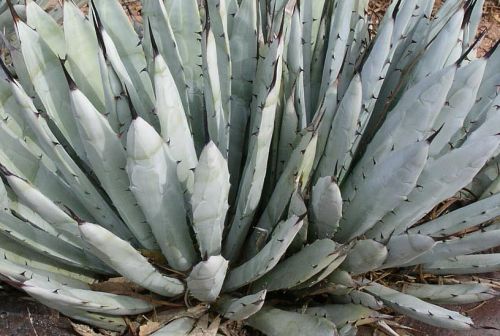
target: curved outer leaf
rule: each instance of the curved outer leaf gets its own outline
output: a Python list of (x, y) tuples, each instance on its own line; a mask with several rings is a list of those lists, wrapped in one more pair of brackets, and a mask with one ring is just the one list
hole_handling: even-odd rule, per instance
[(483, 223), (500, 216), (500, 194), (496, 194), (468, 205), (459, 209), (450, 212), (433, 220), (414, 227), (408, 230), (409, 233), (415, 233), (432, 236), (433, 237), (443, 237), (451, 235)]
[(386, 240), (391, 233), (400, 234), (412, 225), (433, 208), (438, 203), (452, 196), (459, 190), (468, 184), (493, 153), (500, 141), (500, 136), (488, 136), (472, 141), (435, 160), (430, 160), (422, 172), (417, 182), (419, 186), (412, 191), (408, 196), (408, 202), (405, 202), (391, 213), (385, 216), (380, 224), (379, 222), (368, 234), (372, 238)]
[(181, 294), (184, 290), (184, 286), (180, 280), (163, 275), (158, 271), (137, 251), (127, 242), (119, 238), (107, 230), (95, 224), (84, 222), (79, 224), (79, 229), (83, 238), (90, 246), (93, 253), (100, 258), (103, 262), (123, 276), (135, 283), (155, 293), (169, 297)]
[(142, 246), (148, 249), (155, 249), (157, 245), (150, 228), (130, 189), (130, 181), (125, 169), (127, 161), (126, 153), (120, 141), (104, 116), (100, 114), (82, 92), (72, 85), (70, 93), (71, 106), (74, 117), (77, 122), (79, 133), (89, 161), (103, 188), (109, 196), (125, 223)]
[(223, 291), (226, 292), (236, 289), (252, 282), (258, 279), (268, 272), (277, 265), (281, 257), (285, 252), (302, 226), (303, 222), (297, 216), (293, 216), (288, 219), (280, 223), (276, 228), (270, 241), (252, 258), (246, 262), (230, 271), (224, 284)]
[(381, 162), (375, 164), (371, 172), (359, 185), (354, 199), (348, 200), (344, 206), (339, 228), (334, 237), (338, 242), (346, 242), (364, 233), (371, 228), (387, 214), (401, 204), (414, 188), (427, 160), (429, 145), (428, 141), (421, 141), (390, 153), (383, 158)]
[(325, 177), (319, 179), (312, 189), (311, 202), (311, 212), (310, 233), (313, 239), (332, 238), (338, 227), (338, 224), (342, 214), (342, 200), (340, 191), (333, 177)]
[(75, 309), (80, 309), (89, 312), (107, 314), (116, 316), (125, 315), (132, 315), (144, 313), (153, 310), (153, 305), (142, 300), (123, 295), (119, 295), (103, 292), (94, 291), (87, 289), (74, 288), (64, 285), (53, 280), (51, 281), (35, 279), (28, 279), (22, 283), (22, 288), (26, 290), (30, 287), (37, 287), (37, 290), (42, 291), (53, 292), (51, 296), (54, 301), (58, 302), (62, 305), (67, 305)]
[(356, 323), (360, 320), (371, 318), (381, 319), (387, 316), (383, 315), (369, 308), (356, 304), (329, 304), (316, 307), (309, 307), (304, 311), (307, 314), (326, 318), (334, 323), (338, 329), (351, 323)]
[(386, 259), (388, 254), (387, 248), (383, 245), (373, 240), (367, 240), (361, 240), (357, 241), (352, 249), (348, 252), (347, 257), (340, 267), (345, 270), (354, 274), (361, 274), (376, 269), (382, 265)]
[(492, 230), (483, 232), (479, 231), (468, 234), (462, 237), (439, 242), (429, 251), (408, 263), (407, 265), (430, 263), (437, 260), (448, 259), (456, 256), (475, 253), (500, 246), (500, 230)]
[(74, 308), (66, 302), (59, 300), (59, 295), (49, 290), (34, 286), (24, 286), (23, 290), (38, 301), (45, 305), (62, 313), (67, 316), (76, 320), (96, 326), (100, 328), (116, 331), (121, 333), (125, 330), (127, 326), (124, 319), (121, 317), (113, 317), (111, 316), (87, 312), (83, 310)]
[(375, 283), (369, 283), (364, 289), (381, 299), (385, 304), (396, 311), (418, 320), (438, 327), (442, 327), (457, 330), (469, 330), (473, 324), (471, 319), (456, 312), (427, 303), (417, 298), (394, 290)]
[(190, 198), (193, 191), (194, 175), (193, 170), (196, 166), (197, 162), (197, 158), (189, 123), (184, 112), (182, 100), (169, 68), (160, 54), (154, 58), (154, 79), (156, 99), (156, 111), (160, 124), (162, 137), (167, 143), (173, 160), (177, 162), (177, 174), (187, 198)]
[[(54, 279), (66, 284), (76, 287), (88, 288), (88, 284), (95, 282), (95, 276), (90, 272), (85, 272), (80, 269), (68, 266), (52, 259), (50, 257), (37, 252), (36, 249), (26, 246), (20, 245), (16, 240), (11, 237), (0, 235), (0, 240), (1, 246), (0, 251), (3, 261), (7, 265), (7, 269), (11, 272), (15, 271), (17, 267), (21, 267), (25, 270), (29, 270), (25, 277), (30, 278), (29, 273), (34, 273), (39, 274), (45, 279)], [(16, 273), (21, 275), (22, 271)]]
[(438, 275), (443, 274), (447, 275), (452, 274), (473, 274), (486, 273), (500, 271), (500, 253), (496, 254), (486, 254), (472, 255), (458, 256), (453, 258), (435, 261), (424, 265), (423, 264), (422, 271)]
[(254, 294), (248, 295), (241, 298), (232, 298), (229, 296), (224, 296), (217, 302), (216, 307), (217, 311), (224, 317), (231, 320), (236, 321), (246, 320), (251, 316), (258, 312), (263, 306), (267, 291), (265, 289)]
[(220, 254), (221, 250), (222, 235), (227, 211), (228, 210), (229, 178), (227, 163), (213, 142), (210, 142), (203, 150), (201, 154), (200, 159), (195, 171), (193, 195), (191, 201), (193, 212), (193, 228), (196, 235), (202, 257), (209, 256), (214, 256)]
[[(110, 112), (105, 106), (105, 98), (103, 84), (97, 55), (99, 47), (92, 25), (78, 7), (71, 1), (65, 1), (64, 6), (64, 18), (63, 25), (67, 48), (66, 56), (66, 60), (73, 78), (80, 89), (92, 103), (101, 113)], [(61, 58), (65, 54), (60, 54)]]
[(403, 292), (409, 295), (438, 304), (466, 304), (484, 301), (497, 297), (499, 293), (486, 284), (465, 284), (443, 285), (438, 285), (413, 283), (414, 284), (405, 284), (403, 288)]
[(7, 175), (5, 177), (9, 185), (20, 200), (49, 223), (60, 233), (61, 233), (70, 239), (70, 241), (77, 244), (81, 243), (80, 235), (77, 227), (77, 223), (47, 197), (27, 181), (15, 175)]
[(56, 282), (76, 288), (88, 290), (90, 288), (88, 283), (71, 277), (45, 270), (41, 270), (25, 265), (21, 265), (6, 259), (6, 253), (0, 262), (0, 278), (4, 280), (9, 280), (15, 282), (23, 282), (29, 280), (37, 280), (47, 282)]
[(337, 334), (336, 326), (331, 322), (324, 318), (303, 314), (281, 310), (273, 308), (263, 307), (261, 310), (249, 318), (245, 323), (267, 335), (280, 336), (300, 336), (310, 334), (308, 335), (327, 336), (336, 336)]
[(349, 288), (343, 288), (340, 286), (339, 290), (329, 292), (333, 297), (334, 302), (346, 304), (354, 303), (374, 310), (381, 310), (384, 306), (383, 302), (374, 297), (373, 295), (362, 291)]
[(320, 239), (311, 244), (304, 247), (300, 251), (288, 258), (282, 261), (275, 267), (265, 275), (253, 283), (253, 288), (260, 289), (265, 289), (268, 291), (273, 291), (283, 289), (288, 289), (300, 285), (321, 271), (331, 263), (338, 257), (338, 245), (330, 239)]
[(125, 239), (132, 239), (129, 231), (92, 184), (80, 167), (75, 163), (55, 137), (44, 118), (40, 118), (39, 114), (31, 100), (17, 82), (12, 80), (10, 84), (13, 94), (20, 106), (23, 118), (35, 134), (38, 143), (44, 151), (53, 161), (59, 171), (71, 188), (73, 192), (99, 223), (109, 228)]
[(386, 245), (388, 253), (387, 259), (384, 262), (381, 267), (382, 268), (398, 267), (409, 262), (413, 263), (413, 260), (417, 259), (421, 256), (435, 247), (436, 243), (432, 238), (426, 235), (414, 234), (405, 234), (398, 236), (393, 236)]
[(0, 211), (0, 232), (4, 235), (13, 239), (26, 248), (31, 248), (39, 253), (59, 262), (76, 268), (85, 269), (92, 272), (111, 273), (109, 269), (93, 256), (89, 256), (81, 249), (69, 244), (62, 240), (32, 225), (31, 223), (23, 221), (4, 211)]
[(228, 261), (221, 256), (210, 256), (206, 261), (202, 261), (193, 267), (193, 269), (187, 279), (187, 286), (190, 293), (196, 298), (201, 301), (212, 302), (216, 300), (222, 288), (228, 265)]
[(169, 264), (174, 268), (180, 270), (188, 270), (196, 261), (196, 255), (186, 220), (186, 211), (184, 205), (182, 190), (176, 174), (176, 163), (170, 158), (167, 145), (151, 125), (139, 117), (132, 122), (127, 137), (127, 163), (126, 168), (131, 184), (130, 188), (135, 196), (151, 227), (153, 234)]

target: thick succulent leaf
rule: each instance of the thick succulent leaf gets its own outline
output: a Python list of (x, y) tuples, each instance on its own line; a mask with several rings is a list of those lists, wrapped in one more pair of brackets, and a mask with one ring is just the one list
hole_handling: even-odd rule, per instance
[[(39, 114), (32, 101), (16, 81), (11, 81), (11, 87), (12, 91), (21, 108), (22, 117), (33, 131), (40, 146), (53, 162), (71, 188), (73, 192), (83, 204), (88, 211), (100, 224), (109, 228), (123, 238), (128, 239), (132, 239), (129, 231), (96, 189), (81, 169), (69, 155), (61, 144), (57, 140), (44, 118), (40, 118)], [(66, 115), (69, 110), (65, 110)], [(78, 136), (78, 133), (73, 134)]]
[(153, 305), (142, 300), (123, 295), (119, 295), (103, 292), (94, 291), (87, 289), (74, 288), (57, 282), (53, 280), (49, 281), (36, 279), (29, 279), (21, 283), (24, 290), (28, 287), (37, 287), (37, 290), (42, 291), (52, 292), (52, 299), (62, 305), (70, 306), (75, 309), (80, 309), (89, 312), (106, 314), (118, 316), (123, 315), (132, 315), (145, 313), (154, 309)]
[(353, 78), (344, 96), (341, 101), (332, 123), (327, 143), (318, 167), (318, 172), (319, 176), (332, 176), (337, 169), (336, 178), (345, 175), (352, 159), (353, 152), (350, 152), (355, 140), (358, 118), (361, 111), (362, 93), (362, 84), (360, 74), (356, 74)]
[(27, 24), (37, 32), (54, 54), (61, 58), (65, 57), (66, 51), (66, 47), (63, 29), (61, 27), (50, 14), (45, 11), (34, 1), (28, 0), (26, 3), (26, 10)]
[[(152, 113), (154, 110), (154, 102), (148, 103), (143, 100), (149, 100), (146, 94), (141, 94), (139, 87), (140, 83), (134, 80), (133, 75), (129, 73), (125, 63), (126, 59), (120, 57), (118, 47), (113, 40), (107, 30), (105, 30), (103, 26), (97, 26), (96, 31), (101, 42), (101, 48), (103, 53), (105, 53), (106, 57), (126, 91), (132, 105), (136, 112), (144, 119), (151, 123), (155, 120)], [(146, 79), (150, 82), (149, 75)]]
[(429, 145), (428, 141), (421, 141), (390, 153), (380, 161), (376, 163), (371, 171), (360, 183), (353, 199), (348, 199), (344, 206), (339, 228), (335, 236), (336, 241), (345, 242), (362, 234), (371, 228), (387, 214), (401, 204), (414, 188), (427, 160)]
[(146, 218), (159, 245), (170, 266), (179, 270), (187, 270), (195, 263), (197, 259), (186, 218), (186, 213), (181, 186), (177, 178), (177, 165), (170, 157), (167, 145), (154, 128), (141, 118), (137, 118), (132, 123), (127, 136), (127, 161), (126, 168), (131, 184), (130, 188), (144, 213)]
[(202, 257), (218, 255), (221, 251), (222, 236), (226, 215), (228, 209), (229, 177), (227, 162), (212, 141), (203, 150), (200, 159), (195, 171), (193, 195), (191, 201), (193, 212), (193, 228), (196, 235), (200, 251)]
[(416, 234), (405, 234), (403, 235), (393, 236), (386, 245), (388, 253), (387, 257), (381, 267), (382, 268), (398, 267), (409, 262), (413, 263), (413, 260), (418, 259), (422, 255), (431, 250), (435, 247), (436, 243), (433, 238), (426, 235)]
[(384, 306), (383, 302), (379, 300), (373, 295), (359, 290), (348, 288), (342, 288), (342, 286), (338, 286), (341, 288), (331, 290), (326, 292), (331, 293), (333, 302), (347, 304), (355, 304), (364, 306), (373, 310), (381, 310)]
[(424, 254), (406, 264), (408, 265), (430, 263), (437, 260), (446, 259), (461, 255), (470, 254), (494, 248), (500, 245), (500, 230), (490, 230), (485, 232), (479, 231), (471, 233), (459, 238), (454, 238), (438, 242), (434, 247)]
[(154, 268), (145, 257), (144, 257), (127, 242), (114, 235), (109, 231), (95, 224), (84, 222), (79, 224), (79, 229), (84, 240), (90, 245), (91, 251), (110, 267), (123, 276), (135, 283), (155, 293), (169, 297), (181, 294), (184, 290), (184, 286), (181, 281), (164, 275)]
[(20, 201), (31, 209), (52, 226), (60, 233), (69, 238), (71, 242), (77, 244), (81, 243), (79, 232), (77, 227), (77, 223), (47, 197), (43, 194), (35, 187), (28, 182), (15, 175), (6, 175), (5, 178), (12, 189)]
[(107, 1), (92, 1), (92, 5), (95, 9), (102, 21), (103, 26), (116, 48), (116, 52), (139, 94), (140, 101), (144, 106), (145, 111), (152, 111), (154, 106), (154, 97), (151, 80), (147, 73), (142, 70), (146, 68), (145, 56), (141, 45), (140, 40), (119, 1), (115, 0)]
[[(75, 283), (86, 284), (92, 283), (96, 280), (94, 273), (66, 265), (38, 252), (34, 249), (28, 246), (20, 245), (16, 240), (11, 237), (0, 235), (0, 242), (1, 244), (0, 253), (3, 259), (8, 265), (15, 264), (27, 269), (35, 273), (40, 274), (46, 278), (53, 278), (61, 282), (77, 287), (88, 288), (88, 285), (82, 286)], [(11, 268), (12, 272), (16, 268)]]
[(241, 298), (233, 298), (229, 296), (224, 296), (217, 302), (216, 307), (217, 311), (225, 318), (230, 320), (237, 321), (245, 320), (259, 311), (263, 306), (267, 291), (265, 289), (254, 294), (248, 295)]
[(69, 90), (67, 83), (64, 79), (64, 74), (58, 56), (53, 53), (37, 32), (21, 21), (17, 21), (17, 28), (18, 34), (21, 44), (22, 54), (33, 85), (37, 94), (44, 106), (47, 113), (54, 122), (62, 134), (76, 152), (81, 159), (86, 160), (83, 147), (78, 135), (78, 131), (75, 123), (71, 115), (66, 112), (70, 109)]
[(430, 155), (435, 156), (444, 154), (452, 149), (449, 144), (453, 135), (462, 127), (466, 116), (476, 101), (476, 97), (484, 72), (487, 62), (484, 60), (475, 60), (469, 64), (458, 68), (454, 78), (453, 83), (448, 93), (446, 102), (434, 122), (434, 129), (438, 129), (442, 127), (431, 144)]
[(67, 45), (66, 60), (73, 78), (80, 89), (92, 103), (101, 113), (110, 112), (105, 106), (105, 100), (103, 84), (97, 56), (99, 46), (92, 25), (78, 7), (71, 1), (65, 1), (64, 7), (64, 22), (63, 20), (64, 35)]
[(459, 190), (467, 185), (491, 156), (499, 143), (500, 137), (496, 136), (487, 136), (468, 143), (435, 160), (428, 161), (417, 182), (418, 186), (408, 195), (408, 201), (403, 203), (396, 209), (384, 217), (372, 230), (368, 232), (368, 236), (377, 239), (385, 240), (394, 232), (399, 235), (412, 225), (432, 209), (436, 204), (452, 196)]
[(358, 321), (369, 318), (382, 318), (386, 316), (364, 306), (355, 304), (329, 304), (315, 307), (308, 307), (304, 313), (326, 318), (334, 323), (337, 328), (341, 328), (350, 323), (358, 323)]
[(365, 273), (371, 270), (373, 270), (381, 266), (387, 258), (388, 252), (386, 246), (383, 245), (373, 240), (366, 239), (368, 240), (358, 240), (353, 247), (348, 253), (347, 257), (341, 265), (342, 269), (355, 274)]
[(253, 288), (260, 289), (265, 289), (268, 291), (273, 291), (283, 289), (288, 289), (300, 285), (321, 271), (334, 261), (339, 255), (339, 247), (336, 243), (329, 239), (320, 239), (311, 244), (304, 247), (300, 251), (293, 255), (282, 261), (268, 273), (253, 283)]
[(496, 194), (450, 212), (433, 220), (414, 227), (408, 230), (408, 232), (432, 236), (433, 237), (445, 237), (473, 227), (486, 222), (500, 216), (500, 194)]
[(123, 85), (108, 59), (106, 54), (103, 49), (99, 48), (98, 53), (99, 69), (101, 78), (100, 81), (102, 83), (105, 102), (105, 108), (110, 125), (113, 129), (121, 137), (122, 144), (126, 145), (126, 134), (132, 119), (129, 102), (125, 95)]
[(157, 245), (150, 228), (130, 189), (130, 181), (125, 168), (127, 161), (126, 153), (119, 138), (109, 124), (107, 120), (77, 88), (71, 83), (70, 98), (72, 111), (77, 124), (81, 139), (88, 159), (103, 188), (107, 193), (125, 223), (142, 246), (148, 249), (155, 249)]
[(257, 7), (257, 2), (252, 0), (243, 0), (234, 19), (233, 26), (230, 36), (231, 63), (232, 65), (231, 95), (230, 143), (228, 159), (231, 176), (232, 185), (234, 189), (238, 189), (238, 184), (242, 162), (245, 136), (247, 125), (250, 115), (250, 105), (252, 98), (252, 85), (257, 65), (258, 42), (257, 23), (258, 18)]
[[(180, 101), (183, 109), (179, 105), (177, 108), (190, 117), (190, 112), (187, 95), (187, 85), (182, 62), (177, 43), (164, 2), (160, 0), (154, 0), (150, 1), (143, 1), (142, 11), (143, 21), (147, 24), (143, 26), (150, 31), (145, 35), (145, 49), (149, 49), (150, 57), (154, 63), (154, 73), (168, 71), (168, 85), (176, 104)], [(163, 98), (158, 96), (158, 78), (154, 83), (158, 109), (158, 100)], [(158, 62), (158, 51), (162, 59)]]
[(453, 258), (434, 261), (423, 265), (422, 271), (429, 273), (440, 275), (455, 274), (474, 274), (495, 272), (500, 270), (500, 254), (480, 254), (476, 255), (472, 255), (458, 256)]
[[(169, 17), (170, 23), (181, 60), (186, 82), (190, 115), (192, 116), (191, 127), (193, 133), (193, 137), (198, 153), (202, 148), (205, 140), (203, 95), (203, 85), (202, 70), (200, 66), (202, 64), (201, 53), (201, 43), (199, 39), (199, 35), (202, 29), (199, 10), (196, 0), (168, 0), (164, 2)], [(234, 61), (234, 53), (231, 56)], [(171, 52), (169, 49), (165, 52)]]
[(284, 213), (291, 196), (296, 188), (301, 188), (303, 193), (305, 187), (309, 184), (310, 175), (316, 151), (318, 136), (312, 129), (309, 128), (304, 131), (305, 133), (300, 142), (295, 149), (268, 202), (247, 244), (247, 255), (255, 255), (261, 248), (263, 244), (267, 239)]
[(300, 251), (305, 244), (307, 243), (308, 235), (309, 219), (307, 215), (307, 208), (304, 201), (303, 197), (300, 192), (301, 191), (296, 190), (291, 197), (290, 202), (288, 209), (288, 218), (294, 215), (299, 217), (303, 217), (303, 225), (301, 229), (296, 236), (289, 249), (289, 251), (294, 252)]
[(349, 246), (342, 246), (336, 254), (336, 258), (326, 267), (318, 273), (304, 282), (300, 285), (293, 288), (295, 290), (306, 289), (312, 287), (317, 284), (324, 280), (334, 272), (338, 269), (338, 268), (343, 262), (347, 256), (347, 253), (350, 248)]
[(446, 64), (447, 59), (459, 38), (460, 31), (464, 16), (464, 12), (463, 8), (461, 8), (454, 13), (430, 44), (426, 49), (423, 55), (413, 70), (411, 76), (411, 82), (414, 83), (443, 68)]
[(231, 261), (236, 258), (244, 242), (244, 239), (249, 229), (261, 197), (266, 174), (271, 141), (273, 134), (276, 110), (279, 98), (279, 94), (281, 87), (281, 75), (282, 63), (280, 55), (283, 53), (283, 42), (282, 38), (277, 38), (278, 42), (278, 49), (273, 68), (274, 78), (267, 92), (264, 104), (259, 109), (256, 118), (259, 119), (255, 126), (255, 130), (251, 130), (252, 138), (249, 150), (247, 162), (243, 171), (236, 204), (235, 216), (229, 232), (224, 250), (224, 255)]
[[(88, 283), (81, 280), (73, 278), (64, 274), (35, 268), (34, 267), (17, 263), (7, 258), (11, 256), (11, 254), (4, 250), (0, 250), (4, 257), (0, 261), (0, 278), (7, 279), (16, 282), (23, 282), (32, 279), (43, 281), (55, 281), (74, 288), (84, 289), (88, 290), (90, 288)], [(2, 244), (6, 239), (7, 238), (2, 238)]]
[(73, 308), (73, 305), (67, 302), (60, 300), (60, 296), (52, 291), (35, 286), (24, 286), (23, 290), (38, 301), (47, 306), (58, 311), (71, 318), (97, 327), (118, 332), (123, 332), (127, 326), (125, 320), (121, 317), (115, 317), (107, 315), (92, 313), (79, 309)]
[(353, 199), (357, 188), (362, 181), (364, 176), (369, 176), (371, 170), (387, 155), (394, 150), (403, 148), (417, 141), (421, 141), (434, 133), (433, 124), (440, 108), (444, 105), (447, 93), (452, 83), (457, 66), (450, 66), (424, 79), (406, 91), (397, 104), (389, 113), (385, 121), (380, 127), (368, 146), (365, 152), (348, 178), (342, 186), (342, 192), (344, 199)]
[(406, 284), (402, 287), (404, 293), (418, 298), (438, 304), (464, 304), (475, 303), (488, 300), (497, 297), (499, 293), (486, 284), (465, 284), (443, 285), (422, 284), (416, 283)]
[(229, 272), (222, 291), (227, 292), (236, 289), (252, 282), (258, 279), (275, 267), (278, 263), (281, 257), (285, 252), (302, 226), (303, 222), (297, 216), (293, 216), (277, 225), (270, 240), (257, 254), (247, 261)]
[(258, 312), (246, 320), (246, 324), (262, 332), (267, 335), (280, 336), (296, 336), (310, 334), (310, 335), (325, 336), (333, 336), (337, 335), (336, 325), (324, 318), (309, 315), (286, 311), (274, 308), (264, 307)]
[[(226, 6), (226, 0), (206, 0), (207, 7), (206, 9), (210, 19), (210, 27), (213, 32), (215, 40), (216, 58), (219, 73), (218, 77), (220, 88), (220, 96), (222, 108), (224, 112), (226, 121), (230, 120), (231, 103), (230, 105), (231, 95), (232, 59), (230, 51), (228, 23), (228, 12)], [(227, 158), (227, 147), (221, 149), (221, 150)]]
[(364, 289), (381, 299), (385, 304), (396, 311), (404, 314), (419, 321), (439, 327), (447, 328), (457, 330), (467, 330), (471, 328), (473, 324), (471, 319), (453, 311), (427, 303), (417, 298), (380, 285), (375, 283), (369, 283)]
[(198, 300), (208, 302), (212, 302), (216, 300), (222, 288), (229, 262), (219, 255), (220, 256), (210, 256), (206, 261), (202, 261), (193, 267), (193, 269), (187, 279), (187, 286), (190, 293), (192, 295)]
[(196, 320), (192, 318), (188, 317), (182, 317), (170, 322), (165, 326), (155, 332), (150, 335), (152, 336), (189, 336), (195, 325)]
[(341, 68), (346, 50), (346, 46), (349, 34), (351, 14), (353, 10), (355, 1), (340, 1), (335, 3), (329, 31), (328, 46), (326, 52), (320, 91), (319, 96), (320, 102), (331, 82), (336, 80)]
[(202, 39), (204, 88), (205, 94), (206, 115), (204, 118), (207, 124), (208, 136), (219, 148), (223, 155), (227, 156), (229, 141), (229, 131), (230, 127), (228, 127), (229, 115), (224, 109), (221, 85), (220, 80), (220, 70), (217, 61), (217, 48), (216, 41), (213, 30), (209, 28), (205, 29)]
[(332, 238), (337, 229), (340, 218), (342, 214), (342, 200), (340, 190), (335, 182), (335, 178), (326, 176), (326, 177), (318, 179), (317, 183), (313, 186), (310, 205), (311, 211), (311, 218), (309, 230), (313, 239)]
[(162, 137), (168, 145), (173, 160), (177, 162), (177, 174), (185, 193), (185, 197), (190, 197), (193, 191), (194, 175), (193, 171), (197, 163), (197, 157), (191, 132), (187, 118), (183, 106), (182, 100), (169, 67), (162, 56), (159, 53), (154, 59), (154, 79), (156, 99), (156, 111), (160, 124)]

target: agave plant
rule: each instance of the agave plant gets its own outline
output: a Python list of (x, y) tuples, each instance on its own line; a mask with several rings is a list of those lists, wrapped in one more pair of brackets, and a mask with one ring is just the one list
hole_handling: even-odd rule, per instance
[[(25, 3), (26, 23), (10, 5), (16, 33), (2, 65), (0, 110), (0, 203), (0, 278), (19, 288), (42, 303), (74, 319), (117, 332), (126, 330), (125, 316), (146, 313), (165, 302), (202, 302), (210, 316), (239, 321), (267, 335), (354, 335), (361, 324), (375, 321), (387, 329), (390, 310), (435, 326), (461, 330), (473, 327), (472, 319), (435, 304), (480, 302), (497, 296), (498, 283), (463, 276), (459, 284), (439, 276), (477, 274), (500, 270), (499, 253), (478, 253), (500, 245), (500, 175), (499, 50), (494, 48), (478, 59), (474, 50), (483, 1), (447, 1), (432, 17), (433, 0), (402, 0), (392, 3), (373, 36), (364, 0), (205, 0), (147, 0), (142, 3), (142, 29), (138, 35), (118, 0), (93, 0), (86, 16), (72, 1), (64, 1), (62, 26), (32, 0)], [(141, 297), (97, 291), (95, 284), (119, 276), (141, 288)], [(193, 315), (180, 313), (154, 335), (189, 335), (197, 323)]]

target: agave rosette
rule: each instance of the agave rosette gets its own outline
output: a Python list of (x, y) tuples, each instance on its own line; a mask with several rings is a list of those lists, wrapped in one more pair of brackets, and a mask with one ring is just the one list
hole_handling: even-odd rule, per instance
[[(240, 321), (268, 335), (354, 335), (359, 324), (390, 318), (384, 307), (435, 326), (461, 330), (473, 327), (472, 319), (435, 304), (480, 302), (497, 296), (494, 285), (471, 280), (457, 285), (425, 283), (397, 284), (373, 281), (378, 271), (398, 268), (408, 281), (421, 271), (432, 277), (500, 271), (500, 255), (482, 252), (500, 246), (500, 180), (499, 169), (500, 121), (498, 90), (500, 82), (500, 50), (495, 47), (481, 57), (476, 57), (476, 33), (484, 1), (447, 1), (431, 18), (432, 0), (400, 0), (390, 5), (374, 37), (370, 34), (367, 1), (225, 0), (149, 0), (142, 3), (142, 25), (133, 25), (117, 0), (91, 0), (86, 15), (70, 0), (64, 1), (62, 25), (33, 1), (10, 7), (16, 33), (3, 39), (12, 62), (2, 62), (0, 89), (0, 203), (0, 275), (3, 280), (18, 287), (41, 302), (77, 320), (106, 329), (122, 331), (127, 327), (123, 316), (148, 313), (162, 300), (181, 301), (185, 294), (211, 306), (210, 311), (226, 319)], [(153, 301), (92, 290), (90, 285), (120, 275), (152, 295)], [(164, 326), (156, 335), (188, 335), (198, 322), (185, 315)], [(436, 206), (451, 199), (453, 204), (438, 212)], [(147, 258), (161, 253), (165, 260)]]

